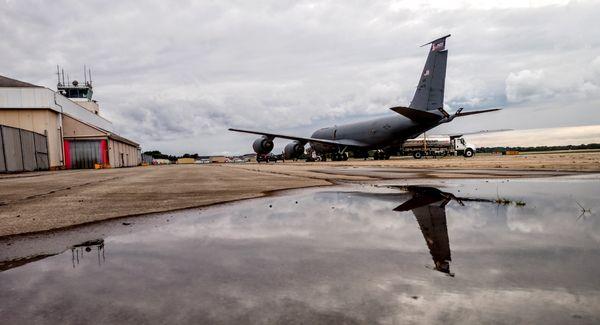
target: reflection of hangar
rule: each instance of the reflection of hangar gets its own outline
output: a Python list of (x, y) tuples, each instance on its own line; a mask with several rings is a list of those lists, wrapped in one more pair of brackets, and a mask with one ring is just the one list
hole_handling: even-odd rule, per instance
[[(47, 88), (0, 76), (0, 125), (4, 126), (0, 135), (0, 172), (48, 169), (93, 168), (95, 164), (113, 167), (138, 166), (141, 161), (140, 149), (137, 143), (117, 135), (111, 122), (98, 115), (99, 107), (96, 101), (92, 100), (92, 83), (87, 81), (82, 86), (75, 81), (69, 86), (59, 80), (57, 92)], [(30, 138), (34, 138), (35, 143), (31, 143)]]

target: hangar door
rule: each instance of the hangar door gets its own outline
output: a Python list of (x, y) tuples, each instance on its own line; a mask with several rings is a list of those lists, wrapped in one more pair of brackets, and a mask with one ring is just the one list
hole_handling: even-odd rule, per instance
[(47, 144), (47, 136), (22, 129), (0, 125), (0, 172), (15, 172), (41, 170), (47, 170), (49, 166)]
[(95, 164), (108, 164), (107, 141), (105, 140), (65, 140), (65, 153), (66, 169), (91, 169), (95, 167)]

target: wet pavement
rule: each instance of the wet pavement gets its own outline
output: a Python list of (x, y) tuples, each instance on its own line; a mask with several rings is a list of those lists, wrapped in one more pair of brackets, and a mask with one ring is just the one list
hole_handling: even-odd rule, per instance
[(591, 175), (536, 179), (434, 180), (409, 183), (390, 180), (373, 185), (351, 185), (286, 192), (275, 196), (198, 210), (190, 210), (138, 218), (121, 219), (49, 233), (0, 239), (0, 317), (2, 324), (161, 323), (293, 323), (303, 324), (336, 323), (352, 324), (457, 323), (511, 323), (587, 324), (600, 323), (600, 176)]
[(359, 167), (355, 166), (350, 168), (324, 169), (317, 172), (321, 173), (335, 175), (361, 176), (387, 180), (437, 178), (445, 179), (450, 178), (459, 178), (463, 179), (476, 178), (514, 178), (549, 177), (575, 175), (580, 175), (582, 172), (543, 170), (534, 170), (530, 169), (526, 170), (493, 168), (488, 169), (478, 168), (470, 169), (458, 168), (373, 168)]

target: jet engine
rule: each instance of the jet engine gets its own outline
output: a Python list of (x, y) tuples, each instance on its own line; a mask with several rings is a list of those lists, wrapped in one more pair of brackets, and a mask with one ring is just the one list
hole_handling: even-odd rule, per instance
[(299, 141), (293, 141), (285, 146), (284, 151), (285, 159), (295, 159), (301, 156), (304, 152), (304, 144), (303, 144)]
[(265, 136), (262, 137), (257, 139), (256, 139), (252, 145), (254, 150), (257, 154), (267, 154), (271, 152), (274, 146), (274, 144), (272, 140)]

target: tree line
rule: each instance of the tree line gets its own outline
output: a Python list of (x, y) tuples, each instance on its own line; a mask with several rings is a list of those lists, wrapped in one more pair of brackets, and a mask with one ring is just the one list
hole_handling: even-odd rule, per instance
[(180, 158), (191, 158), (196, 159), (196, 160), (200, 158), (199, 154), (195, 153), (192, 154), (186, 153), (180, 156), (179, 156), (164, 154), (157, 150), (153, 150), (151, 151), (147, 151), (143, 152), (144, 155), (148, 155), (155, 159), (167, 159), (171, 161), (175, 161)]
[(477, 152), (491, 153), (495, 152), (514, 151), (524, 152), (541, 151), (547, 151), (570, 150), (597, 149), (600, 149), (600, 143), (593, 143), (589, 144), (572, 145), (552, 146), (538, 146), (524, 147), (520, 146), (510, 147), (485, 147), (477, 148)]

